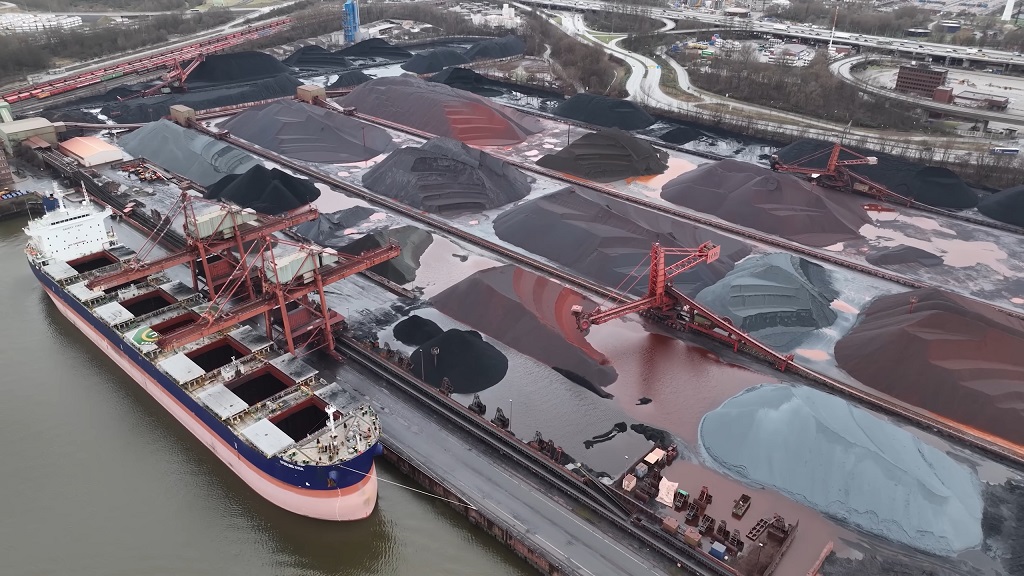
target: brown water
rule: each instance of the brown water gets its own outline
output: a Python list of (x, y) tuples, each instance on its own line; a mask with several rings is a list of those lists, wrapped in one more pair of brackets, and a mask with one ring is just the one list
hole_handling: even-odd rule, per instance
[[(14, 576), (69, 574), (78, 576), (247, 575), (524, 575), (534, 573), (522, 562), (437, 500), (382, 482), (378, 508), (369, 520), (350, 524), (333, 524), (305, 519), (277, 509), (256, 496), (63, 318), (44, 294), (23, 259), (22, 221), (0, 222), (0, 293), (4, 294), (1, 357), (4, 396), (0, 408), (0, 574)], [(406, 482), (389, 467), (378, 466), (383, 480)]]

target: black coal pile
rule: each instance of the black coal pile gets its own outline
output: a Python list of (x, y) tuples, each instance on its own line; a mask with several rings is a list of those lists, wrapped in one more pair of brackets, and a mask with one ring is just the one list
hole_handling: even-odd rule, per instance
[(321, 214), (314, 220), (300, 224), (294, 228), (294, 232), (320, 246), (331, 247), (342, 246), (351, 242), (352, 238), (346, 232), (352, 233), (352, 228), (368, 219), (376, 211), (372, 208), (361, 206), (357, 206), (327, 214)]
[(471, 61), (486, 59), (492, 59), (503, 58), (523, 54), (526, 48), (525, 43), (517, 37), (512, 35), (508, 35), (501, 38), (484, 40), (476, 43), (466, 50), (465, 55)]
[(450, 48), (438, 48), (416, 54), (410, 59), (401, 65), (401, 69), (417, 74), (436, 73), (447, 67), (469, 63), (469, 59), (460, 51)]
[(871, 221), (858, 198), (821, 188), (791, 175), (777, 173), (765, 168), (737, 160), (728, 159), (698, 167), (671, 180), (662, 189), (662, 198), (672, 203), (718, 217), (725, 221), (811, 246), (819, 247), (862, 238), (858, 229)]
[(639, 423), (630, 425), (630, 429), (634, 432), (643, 436), (648, 440), (658, 445), (666, 447), (676, 442), (671, 434), (665, 430)]
[(341, 252), (352, 255), (358, 255), (367, 251), (383, 247), (391, 242), (400, 245), (401, 252), (399, 256), (370, 268), (371, 271), (401, 285), (413, 282), (420, 263), (420, 258), (432, 242), (433, 238), (428, 232), (413, 226), (404, 226), (396, 228), (376, 230), (343, 245), (329, 245)]
[(296, 69), (311, 70), (337, 70), (351, 68), (354, 64), (343, 56), (319, 46), (315, 45), (307, 45), (296, 50), (281, 62)]
[(245, 208), (250, 208), (263, 214), (274, 215), (295, 209), (314, 201), (321, 195), (312, 181), (293, 176), (276, 168), (268, 169), (261, 165), (256, 165), (243, 174), (234, 174), (226, 176), (206, 188), (205, 198), (230, 202)]
[(276, 77), (285, 74), (291, 74), (293, 70), (269, 54), (255, 51), (208, 55), (201, 64), (196, 67), (188, 77), (186, 82), (191, 89), (206, 86), (243, 83)]
[(343, 106), (354, 107), (362, 113), (408, 126), (434, 135), (453, 138), (472, 145), (515, 145), (541, 130), (541, 125), (535, 118), (503, 107), (479, 96), (436, 83), (409, 76), (379, 78), (358, 86), (349, 94), (337, 100)]
[(599, 95), (584, 93), (579, 93), (561, 103), (553, 110), (553, 114), (565, 118), (599, 126), (629, 130), (643, 129), (653, 125), (656, 121), (653, 117), (631, 101)]
[[(932, 206), (953, 209), (968, 209), (978, 205), (978, 197), (957, 175), (948, 169), (928, 166), (887, 154), (869, 150), (850, 148), (863, 156), (875, 156), (878, 161), (876, 165), (859, 165), (849, 167), (852, 171), (884, 186), (895, 193)], [(801, 139), (779, 150), (777, 154), (782, 163), (795, 163), (806, 168), (826, 168), (832, 143), (809, 139)], [(840, 160), (857, 158), (843, 150), (840, 154)]]
[[(695, 248), (708, 240), (722, 247), (721, 256), (714, 262), (697, 266), (673, 278), (674, 285), (683, 292), (692, 295), (722, 279), (735, 263), (750, 253), (750, 248), (742, 242), (670, 217), (666, 215), (582, 190), (563, 190), (524, 203), (500, 214), (494, 221), (494, 229), (500, 239), (564, 266), (577, 273), (609, 287), (620, 286), (628, 274), (647, 258), (655, 241), (666, 247)], [(646, 268), (642, 265), (637, 272), (643, 276), (636, 284), (633, 294), (643, 294), (646, 290)], [(669, 266), (679, 260), (675, 257), (667, 257)]]
[(597, 182), (611, 182), (631, 177), (661, 174), (668, 168), (668, 153), (619, 129), (608, 129), (585, 134), (558, 152), (540, 157), (536, 162), (539, 166), (588, 179)]
[[(80, 123), (87, 124), (102, 124), (106, 123), (93, 113), (80, 109), (63, 109), (61, 110), (45, 110), (39, 113), (40, 116), (52, 122)], [(62, 138), (66, 139), (85, 135), (93, 130), (67, 127), (62, 134)]]
[(391, 153), (361, 176), (363, 185), (373, 191), (393, 198), (413, 207), (440, 214), (451, 214), (482, 211), (501, 206), (521, 199), (528, 195), (531, 187), (529, 178), (516, 168), (490, 155), (449, 138), (433, 138), (417, 148), (405, 147)]
[(601, 388), (614, 382), (618, 375), (607, 357), (593, 348), (576, 326), (571, 310), (573, 305), (581, 305), (586, 310), (593, 310), (598, 305), (573, 290), (522, 268), (507, 265), (477, 272), (432, 298), (431, 303), (441, 312), (566, 375), (571, 373), (589, 389), (602, 392)]
[(678, 126), (658, 136), (660, 140), (673, 144), (683, 145), (699, 139), (703, 137), (702, 133), (694, 129), (687, 126)]
[(337, 79), (326, 87), (328, 89), (335, 89), (350, 88), (369, 81), (373, 79), (372, 78), (360, 70), (352, 70), (340, 73), (337, 78)]
[(478, 95), (489, 97), (499, 96), (504, 93), (492, 86), (492, 81), (469, 69), (458, 67), (452, 67), (444, 70), (430, 77), (428, 81), (441, 83), (456, 89), (468, 91)]
[(391, 60), (405, 60), (412, 57), (412, 53), (403, 48), (392, 45), (385, 40), (378, 38), (373, 38), (362, 41), (335, 52), (335, 54), (343, 57), (364, 59), (369, 58), (379, 58)]
[(884, 252), (871, 254), (866, 257), (867, 262), (873, 265), (880, 266), (917, 265), (927, 267), (931, 267), (941, 265), (944, 261), (942, 257), (922, 249), (902, 244), (889, 249)]
[(1024, 228), (1024, 184), (1006, 189), (983, 198), (979, 203), (977, 207), (980, 212), (989, 218)]
[(145, 158), (165, 169), (185, 177), (202, 186), (210, 186), (230, 174), (241, 174), (259, 165), (256, 159), (242, 150), (224, 142), (185, 128), (167, 120), (161, 120), (146, 125), (122, 137), (119, 141), (119, 146), (135, 158)]
[(393, 335), (401, 343), (412, 346), (419, 346), (441, 335), (444, 331), (434, 322), (416, 315), (412, 315), (397, 323), (393, 328)]
[(194, 90), (184, 93), (173, 93), (109, 103), (102, 107), (101, 112), (110, 118), (122, 123), (142, 123), (156, 121), (168, 115), (170, 106), (177, 104), (185, 105), (198, 111), (219, 107), (279, 98), (293, 97), (301, 82), (290, 75), (284, 74), (250, 83), (210, 89)]
[(221, 126), (233, 135), (268, 150), (299, 160), (316, 163), (335, 164), (359, 162), (373, 158), (385, 151), (392, 141), (388, 132), (381, 128), (323, 108), (294, 100), (280, 100), (249, 109), (229, 119)]
[(426, 342), (416, 349), (410, 356), (413, 374), (432, 386), (440, 387), (443, 378), (447, 378), (455, 393), (466, 394), (481, 392), (500, 382), (505, 376), (508, 370), (508, 360), (497, 348), (486, 342), (478, 332), (451, 329)]

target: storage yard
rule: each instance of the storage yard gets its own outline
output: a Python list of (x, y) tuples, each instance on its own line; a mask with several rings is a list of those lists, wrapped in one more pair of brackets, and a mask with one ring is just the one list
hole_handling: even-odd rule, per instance
[[(1024, 388), (1024, 235), (983, 223), (989, 219), (1013, 225), (1024, 195), (1018, 188), (980, 197), (954, 173), (874, 153), (878, 164), (850, 167), (864, 178), (926, 205), (960, 213), (929, 212), (809, 182), (797, 175), (734, 159), (712, 159), (698, 148), (663, 147), (645, 131), (662, 122), (626, 101), (582, 94), (561, 102), (552, 112), (570, 124), (504, 106), (487, 96), (504, 90), (454, 66), (522, 52), (513, 36), (463, 47), (402, 47), (373, 39), (338, 50), (306, 45), (279, 62), (264, 52), (209, 56), (188, 75), (189, 92), (90, 103), (110, 122), (146, 122), (115, 141), (118, 148), (167, 172), (143, 194), (118, 164), (96, 163), (93, 179), (117, 199), (171, 218), (181, 179), (193, 182), (205, 196), (278, 215), (312, 202), (322, 213), (289, 233), (352, 256), (396, 242), (402, 255), (330, 290), (326, 302), (344, 318), (350, 343), (412, 382), (419, 381), (530, 446), (530, 450), (629, 510), (628, 521), (660, 533), (659, 541), (719, 574), (804, 574), (825, 554), (824, 575), (876, 573), (915, 559), (955, 575), (979, 555), (994, 574), (1015, 574), (1023, 541), (1010, 512), (1024, 505), (1024, 494), (1010, 482), (1024, 464), (1020, 401)], [(800, 140), (775, 152), (783, 165), (829, 170), (814, 155), (831, 144)], [(707, 137), (679, 125), (663, 132), (662, 141), (689, 144)], [(75, 162), (51, 150), (36, 154), (65, 174)], [(295, 91), (308, 80), (297, 71), (319, 74), (320, 85)], [(432, 78), (378, 73), (396, 67)], [(662, 281), (648, 276), (661, 264)], [(204, 116), (202, 109), (233, 107)]]

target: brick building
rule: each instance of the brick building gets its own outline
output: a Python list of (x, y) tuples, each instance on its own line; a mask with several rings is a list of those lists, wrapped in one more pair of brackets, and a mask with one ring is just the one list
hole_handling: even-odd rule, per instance
[(940, 87), (946, 82), (947, 70), (921, 65), (915, 66), (901, 65), (898, 71), (895, 88), (896, 92), (914, 94), (932, 99), (936, 89)]

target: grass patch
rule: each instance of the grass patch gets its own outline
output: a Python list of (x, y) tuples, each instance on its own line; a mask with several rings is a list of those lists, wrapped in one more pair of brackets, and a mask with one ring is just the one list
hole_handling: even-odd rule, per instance
[(661, 67), (660, 86), (663, 92), (668, 95), (677, 100), (687, 102), (698, 102), (702, 100), (701, 96), (682, 90), (679, 86), (678, 77), (675, 69), (662, 57), (659, 56), (654, 58), (655, 62)]

